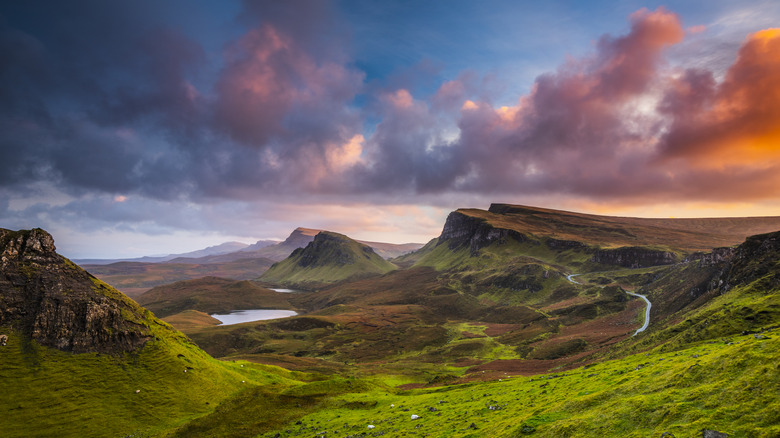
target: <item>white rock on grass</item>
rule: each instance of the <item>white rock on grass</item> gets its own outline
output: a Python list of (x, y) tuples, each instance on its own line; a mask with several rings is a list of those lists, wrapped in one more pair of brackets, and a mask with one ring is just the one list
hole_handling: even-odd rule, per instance
[(366, 427), (369, 429), (374, 429), (375, 427), (374, 425), (370, 425), (370, 424)]
[(414, 414), (411, 415), (411, 420), (415, 420), (421, 418), (418, 415)]

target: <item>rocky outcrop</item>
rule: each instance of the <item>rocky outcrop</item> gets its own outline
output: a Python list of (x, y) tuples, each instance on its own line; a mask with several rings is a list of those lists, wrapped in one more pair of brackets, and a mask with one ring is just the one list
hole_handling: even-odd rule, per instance
[(40, 229), (13, 231), (0, 229), (0, 326), (12, 327), (42, 344), (67, 351), (79, 352), (119, 352), (132, 351), (141, 347), (150, 337), (149, 330), (143, 323), (143, 309), (131, 300), (93, 277), (57, 253), (52, 236)]
[(294, 248), (302, 248), (304, 247), (314, 240), (315, 236), (323, 230), (321, 230), (304, 228), (298, 227), (279, 245), (282, 246)]
[(770, 291), (780, 288), (780, 266), (778, 262), (780, 258), (780, 232), (757, 235), (748, 237), (745, 242), (737, 247), (723, 269), (719, 282), (721, 291), (726, 291), (736, 286), (751, 283), (759, 279), (753, 286), (761, 290)]
[(559, 251), (563, 251), (573, 249), (583, 249), (588, 247), (583, 243), (578, 241), (564, 240), (549, 238), (546, 242), (547, 247), (552, 250)]
[(469, 247), (470, 254), (474, 256), (478, 254), (479, 250), (495, 242), (504, 242), (511, 238), (521, 243), (526, 240), (526, 236), (514, 230), (494, 227), (485, 220), (481, 218), (470, 216), (458, 211), (449, 213), (442, 232), (438, 241), (439, 245), (446, 242), (451, 250), (465, 246)]
[(621, 247), (621, 248), (597, 250), (590, 261), (601, 264), (619, 266), (629, 268), (636, 268), (674, 264), (680, 261), (678, 256), (672, 252), (656, 250), (640, 247)]
[(715, 248), (710, 252), (696, 252), (691, 254), (685, 258), (684, 262), (697, 262), (699, 267), (708, 267), (721, 265), (723, 264), (732, 258), (735, 252), (736, 248), (730, 247), (722, 247), (720, 248)]

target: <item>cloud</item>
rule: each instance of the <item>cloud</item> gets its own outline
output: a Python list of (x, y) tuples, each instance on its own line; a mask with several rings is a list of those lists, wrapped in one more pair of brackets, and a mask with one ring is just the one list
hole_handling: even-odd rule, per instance
[(354, 119), (350, 112), (351, 103), (362, 84), (363, 74), (334, 62), (319, 63), (298, 46), (297, 41), (267, 24), (251, 30), (227, 49), (226, 64), (216, 85), (217, 97), (215, 104), (215, 115), (218, 125), (234, 139), (247, 145), (257, 147), (267, 146), (272, 140), (287, 142), (286, 146), (304, 136), (311, 136), (316, 141), (338, 139), (341, 126), (352, 123)]
[[(380, 80), (370, 80), (352, 52), (350, 31), (335, 2), (247, 2), (218, 53), (194, 33), (153, 19), (155, 11), (144, 2), (123, 4), (120, 10), (100, 5), (85, 9), (54, 5), (45, 18), (0, 21), (0, 189), (7, 217), (58, 215), (92, 226), (126, 217), (133, 223), (151, 222), (164, 231), (176, 226), (204, 230), (218, 221), (202, 219), (223, 207), (230, 211), (275, 203), (374, 205), (456, 205), (466, 199), (577, 199), (592, 203), (636, 204), (696, 200), (776, 199), (780, 193), (780, 93), (780, 32), (772, 29), (751, 34), (736, 51), (736, 59), (722, 69), (668, 55), (691, 40), (703, 48), (719, 27), (684, 29), (679, 16), (665, 9), (640, 10), (628, 17), (630, 28), (624, 35), (598, 37), (590, 54), (566, 58), (557, 69), (538, 76), (527, 94), (515, 97), (513, 105), (499, 106), (493, 76), (466, 70), (428, 89), (442, 70), (439, 60), (420, 59)], [(14, 210), (13, 206), (41, 186), (56, 187), (65, 201)], [(198, 219), (155, 212), (167, 203)], [(730, 44), (713, 47), (720, 60), (735, 55)]]
[(768, 29), (750, 35), (739, 51), (736, 62), (730, 67), (723, 82), (717, 86), (709, 73), (689, 70), (668, 93), (666, 111), (676, 120), (670, 131), (665, 137), (661, 147), (664, 158), (682, 158), (693, 164), (706, 167), (729, 165), (743, 166), (780, 159), (780, 151), (776, 146), (780, 140), (780, 29)]

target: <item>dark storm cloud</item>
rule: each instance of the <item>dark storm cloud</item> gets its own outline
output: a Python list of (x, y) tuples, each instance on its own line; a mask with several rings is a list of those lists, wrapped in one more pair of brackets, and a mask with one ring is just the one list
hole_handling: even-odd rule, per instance
[[(776, 196), (776, 190), (763, 182), (780, 161), (772, 146), (778, 125), (777, 36), (771, 32), (750, 37), (723, 79), (702, 68), (671, 68), (665, 64), (665, 52), (686, 36), (677, 15), (663, 9), (633, 13), (627, 35), (600, 37), (591, 56), (568, 59), (555, 71), (538, 76), (531, 91), (510, 107), (494, 107), (490, 78), (467, 72), (443, 83), (434, 94), (414, 93), (435, 77), (440, 67), (425, 59), (379, 81), (368, 82), (352, 58), (349, 30), (333, 2), (247, 2), (233, 26), (240, 26), (218, 54), (206, 52), (194, 30), (171, 26), (152, 2), (109, 4), (102, 2), (4, 4), (0, 28), (0, 182), (5, 189), (20, 191), (42, 181), (76, 197), (95, 192), (109, 196), (135, 194), (162, 200), (253, 199), (330, 196), (414, 198), (449, 192), (480, 194), (566, 194), (592, 198), (679, 199), (721, 196)], [(733, 184), (713, 195), (712, 187), (724, 179)]]
[(27, 2), (6, 7), (0, 38), (0, 59), (7, 60), (0, 68), (0, 124), (7, 127), (0, 141), (0, 156), (14, 158), (2, 160), (2, 174), (13, 176), (8, 185), (21, 186), (41, 178), (59, 185), (64, 190), (95, 190), (112, 192), (134, 190), (155, 192), (158, 185), (156, 174), (146, 171), (162, 161), (158, 137), (199, 125), (193, 116), (194, 98), (184, 73), (203, 57), (199, 47), (174, 31), (158, 27), (143, 19), (153, 13), (148, 4), (110, 4), (103, 2)]

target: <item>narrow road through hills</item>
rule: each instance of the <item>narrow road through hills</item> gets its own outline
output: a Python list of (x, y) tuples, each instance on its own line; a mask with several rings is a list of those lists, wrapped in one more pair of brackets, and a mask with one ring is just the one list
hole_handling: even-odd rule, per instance
[[(644, 331), (648, 328), (650, 321), (650, 312), (652, 305), (646, 296), (627, 291), (621, 288), (625, 292), (630, 295), (638, 297), (644, 300), (647, 305), (645, 310), (645, 314), (644, 323), (641, 328), (637, 329), (637, 331), (631, 336), (635, 336), (640, 333)], [(574, 284), (582, 285), (584, 284), (575, 280), (574, 277), (584, 274), (567, 274), (567, 280)], [(599, 286), (603, 288), (605, 286)]]

